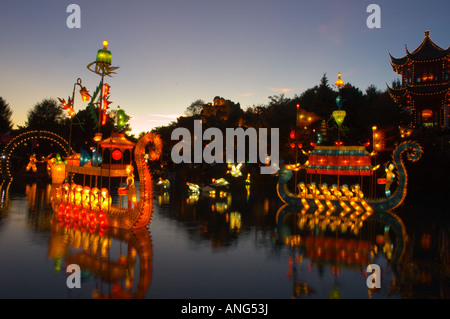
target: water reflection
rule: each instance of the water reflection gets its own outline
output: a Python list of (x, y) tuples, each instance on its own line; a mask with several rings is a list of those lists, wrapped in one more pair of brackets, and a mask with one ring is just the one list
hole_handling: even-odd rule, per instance
[(9, 209), (10, 200), (9, 195), (10, 183), (11, 182), (7, 183), (3, 182), (5, 183), (1, 183), (0, 188), (0, 220), (4, 218), (7, 214)]
[(80, 223), (59, 218), (57, 213), (52, 210), (50, 201), (51, 185), (40, 186), (36, 184), (26, 185), (25, 191), (28, 204), (28, 223), (30, 227), (51, 233), (48, 245), (47, 259), (54, 261), (54, 267), (55, 273), (64, 272), (67, 265), (76, 264), (80, 266), (83, 278), (90, 278), (95, 281), (95, 287), (88, 295), (94, 299), (125, 298), (144, 298), (150, 285), (152, 274), (152, 243), (150, 233), (146, 227), (130, 230), (115, 228), (101, 228), (95, 231), (85, 227)]
[[(314, 295), (315, 290), (311, 285), (308, 276), (313, 268), (318, 268), (320, 272), (329, 269), (337, 281), (344, 269), (352, 270), (367, 278), (367, 273), (366, 269), (369, 264), (377, 264), (381, 266), (383, 282), (383, 287), (388, 286), (388, 290), (382, 292), (378, 289), (367, 289), (367, 295), (370, 299), (376, 294), (382, 294), (383, 298), (395, 296), (406, 298), (446, 298), (450, 297), (449, 282), (449, 249), (448, 232), (443, 230), (438, 233), (434, 240), (438, 247), (438, 252), (421, 261), (420, 250), (431, 250), (431, 234), (423, 232), (419, 242), (413, 241), (411, 237), (416, 235), (412, 232), (408, 233), (402, 219), (393, 212), (374, 213), (359, 229), (350, 222), (343, 218), (336, 219), (312, 214), (306, 215), (296, 208), (284, 204), (277, 213), (277, 226), (274, 241), (278, 244), (287, 246), (292, 250), (289, 259), (288, 277), (292, 279), (294, 288), (293, 297), (297, 298)], [(329, 298), (340, 298), (341, 293), (337, 284), (329, 291)], [(426, 295), (422, 294), (421, 290), (426, 291)]]
[[(92, 299), (120, 299), (143, 298), (147, 292), (152, 278), (152, 245), (149, 231), (144, 227), (132, 230), (113, 228), (106, 229), (101, 232), (96, 231), (92, 232), (77, 225), (66, 225), (64, 221), (59, 219), (54, 215), (51, 225), (51, 237), (47, 258), (55, 260), (55, 271), (60, 271), (63, 261), (65, 265), (78, 264), (83, 271), (94, 275), (100, 282), (97, 288), (92, 291)], [(138, 278), (136, 283), (135, 268), (138, 264)], [(119, 252), (116, 251), (119, 245)]]
[[(260, 292), (251, 290), (252, 282), (241, 278), (256, 278), (253, 270), (257, 269), (266, 278), (273, 278), (273, 298), (287, 297), (279, 292), (288, 289), (292, 298), (449, 298), (450, 259), (447, 223), (432, 223), (423, 211), (414, 218), (407, 209), (393, 213), (374, 214), (361, 225), (354, 225), (347, 219), (335, 220), (300, 212), (302, 211), (282, 204), (271, 190), (259, 190), (249, 189), (211, 194), (199, 194), (194, 199), (187, 191), (183, 192), (171, 187), (156, 192), (154, 200), (157, 207), (158, 224), (153, 224), (149, 227), (159, 227), (167, 220), (173, 221), (176, 226), (173, 231), (188, 234), (183, 239), (189, 242), (202, 243), (196, 246), (195, 256), (209, 260), (244, 246), (246, 250), (239, 251), (253, 256), (264, 255), (266, 262), (258, 264), (237, 259), (226, 264), (228, 268), (217, 263), (215, 273), (233, 271), (234, 266), (243, 271), (239, 275), (244, 286), (232, 286), (251, 291), (256, 295)], [(60, 274), (58, 285), (65, 286), (65, 267), (71, 263), (79, 264), (83, 270), (84, 288), (83, 296), (90, 298), (144, 298), (149, 295), (152, 278), (163, 278), (163, 285), (173, 280), (174, 273), (165, 270), (167, 261), (159, 254), (158, 260), (153, 260), (152, 239), (146, 227), (131, 231), (108, 229), (101, 233), (91, 232), (73, 224), (67, 225), (54, 214), (49, 203), (51, 185), (40, 186), (31, 184), (18, 191), (26, 194), (25, 202), (28, 207), (25, 218), (28, 228), (46, 236), (46, 255), (53, 263), (47, 267)], [(372, 263), (380, 264), (382, 271), (382, 289), (371, 290), (366, 287), (366, 266)], [(0, 219), (6, 220), (12, 205), (9, 196), (10, 189), (8, 185), (1, 185)], [(198, 271), (190, 274), (199, 282), (208, 274), (200, 261), (191, 260), (189, 264)], [(175, 234), (162, 232), (156, 228), (160, 244)], [(216, 276), (217, 291), (230, 284)], [(184, 254), (189, 259), (189, 252), (180, 252), (178, 247), (171, 247), (171, 251)], [(189, 292), (196, 287), (186, 287), (186, 297), (190, 297)], [(158, 272), (153, 274), (154, 263), (159, 263)], [(249, 263), (249, 269), (240, 266), (242, 262)], [(265, 263), (282, 265), (266, 267)], [(178, 282), (180, 291), (184, 282)], [(162, 289), (158, 285), (150, 290)], [(229, 291), (231, 298), (234, 290)]]

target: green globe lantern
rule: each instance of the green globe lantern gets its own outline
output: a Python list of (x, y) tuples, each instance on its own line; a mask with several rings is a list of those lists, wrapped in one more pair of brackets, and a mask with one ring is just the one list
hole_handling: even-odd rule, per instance
[(346, 114), (345, 110), (336, 110), (334, 111), (333, 111), (332, 115), (334, 119), (339, 127), (341, 126), (346, 116)]
[(103, 49), (98, 50), (98, 52), (96, 58), (96, 62), (104, 63), (110, 65), (112, 60), (112, 56), (110, 51), (108, 50), (107, 49), (108, 42), (105, 40), (103, 43)]

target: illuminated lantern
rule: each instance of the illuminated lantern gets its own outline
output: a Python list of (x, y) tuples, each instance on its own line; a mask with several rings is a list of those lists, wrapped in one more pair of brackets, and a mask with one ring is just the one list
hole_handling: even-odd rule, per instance
[(76, 113), (73, 108), (68, 108), (66, 109), (68, 113), (68, 114), (70, 117), (74, 117), (76, 114)]
[(95, 148), (91, 151), (93, 151), (92, 160), (92, 166), (95, 167), (100, 166), (102, 163), (102, 155), (100, 153), (99, 154)]
[(56, 154), (55, 159), (55, 164), (59, 164), (63, 163), (62, 159), (60, 154), (58, 154), (60, 153)]
[(85, 88), (87, 87), (83, 87), (80, 89), (80, 93), (82, 97), (82, 101), (85, 102), (89, 101), (89, 100), (91, 97), (87, 89)]
[(82, 200), (82, 192), (83, 188), (82, 185), (77, 185), (75, 189), (75, 194), (74, 199), (76, 204), (79, 205), (81, 204)]
[(292, 149), (295, 149), (296, 145), (295, 143), (291, 143), (290, 146)]
[(29, 171), (31, 168), (33, 172), (35, 172), (37, 171), (36, 160), (37, 162), (36, 155), (37, 154), (32, 154), (34, 155), (30, 156), (28, 165), (26, 167), (26, 171)]
[(65, 166), (65, 164), (64, 163), (56, 164), (56, 161), (51, 167), (51, 171), (52, 183), (55, 184), (59, 184), (63, 183), (66, 177)]
[(120, 129), (124, 128), (124, 127), (128, 122), (129, 121), (129, 117), (124, 111), (120, 109), (120, 106), (118, 106), (117, 109), (117, 127)]
[(105, 40), (103, 43), (103, 49), (98, 50), (98, 52), (96, 58), (96, 62), (99, 62), (107, 64), (111, 64), (112, 56), (110, 51), (108, 50), (107, 49), (108, 42)]
[(429, 109), (426, 109), (422, 111), (422, 118), (427, 119), (431, 118), (433, 115), (433, 111)]
[(107, 114), (105, 113), (103, 113), (102, 116), (102, 120), (101, 125), (105, 125), (108, 118)]
[(107, 188), (102, 188), (100, 192), (100, 197), (99, 202), (100, 200), (100, 206), (102, 210), (108, 210), (111, 202), (111, 198), (109, 196), (109, 192)]
[(336, 98), (335, 102), (336, 100), (336, 105), (339, 107), (341, 107), (343, 103), (343, 100), (341, 96), (340, 95)]
[(122, 157), (122, 152), (120, 150), (116, 149), (111, 153), (113, 154), (111, 154), (113, 159), (117, 161), (121, 161), (120, 160)]
[(345, 110), (336, 110), (334, 111), (333, 111), (332, 115), (334, 119), (339, 127), (341, 126), (346, 116), (346, 114)]
[(293, 139), (297, 138), (296, 137), (296, 135), (295, 130), (292, 130), (290, 134), (290, 138)]
[(99, 189), (96, 187), (95, 187), (91, 189), (91, 197), (90, 199), (91, 207), (96, 207), (98, 206), (99, 198)]
[(336, 87), (340, 88), (340, 87), (344, 86), (344, 83), (342, 79), (341, 78), (341, 73), (338, 73), (338, 79), (335, 83)]
[(80, 166), (84, 166), (91, 161), (91, 157), (88, 152), (81, 147), (80, 154)]
[(100, 142), (102, 139), (102, 133), (96, 133), (93, 139), (95, 142)]
[(83, 207), (89, 207), (90, 201), (90, 187), (88, 186), (84, 186), (82, 192), (82, 203)]

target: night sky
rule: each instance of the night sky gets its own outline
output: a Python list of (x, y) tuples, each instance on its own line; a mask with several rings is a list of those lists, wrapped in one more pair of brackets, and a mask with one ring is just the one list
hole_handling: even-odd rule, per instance
[[(405, 56), (405, 43), (411, 52), (422, 42), (425, 30), (430, 30), (431, 39), (444, 49), (450, 46), (450, 1), (324, 0), (311, 1), (289, 0), (231, 0), (223, 1), (207, 0), (113, 1), (109, 0), (33, 1), (16, 0), (0, 2), (0, 94), (12, 108), (14, 125), (24, 125), (27, 113), (35, 104), (46, 98), (68, 98), (78, 77), (92, 93), (100, 81), (99, 76), (87, 70), (87, 65), (95, 60), (97, 50), (102, 48), (102, 41), (107, 39), (112, 56), (112, 65), (120, 67), (116, 75), (106, 80), (111, 86), (111, 106), (114, 110), (119, 104), (132, 118), (130, 122), (135, 134), (166, 124), (183, 114), (187, 106), (198, 98), (211, 103), (216, 95), (240, 104), (243, 109), (249, 106), (267, 104), (269, 96), (283, 93), (290, 98), (318, 84), (324, 73), (333, 84), (340, 71), (344, 82), (348, 82), (364, 91), (371, 83), (381, 90), (398, 77), (391, 69), (388, 51), (395, 57)], [(381, 7), (381, 29), (371, 29), (365, 24), (369, 14), (365, 10), (373, 2)], [(69, 29), (65, 23), (70, 14), (65, 11), (72, 2), (81, 7), (81, 28)], [(75, 101), (75, 110), (83, 109), (87, 106), (78, 95)]]

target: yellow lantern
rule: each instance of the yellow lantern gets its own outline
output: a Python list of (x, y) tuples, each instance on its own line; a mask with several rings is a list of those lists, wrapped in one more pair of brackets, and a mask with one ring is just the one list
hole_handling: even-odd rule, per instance
[(52, 183), (55, 184), (60, 184), (64, 182), (66, 176), (65, 169), (65, 164), (63, 163), (59, 164), (53, 164), (51, 167), (51, 171)]

